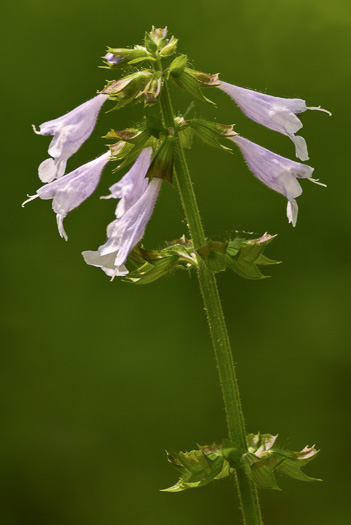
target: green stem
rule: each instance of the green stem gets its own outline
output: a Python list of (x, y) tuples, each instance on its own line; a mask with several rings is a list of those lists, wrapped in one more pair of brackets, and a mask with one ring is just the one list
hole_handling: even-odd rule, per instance
[[(203, 260), (199, 258), (198, 277), (206, 312), (220, 377), (220, 381), (223, 397), (230, 440), (236, 443), (243, 450), (247, 450), (245, 426), (232, 353), (217, 286), (215, 276), (208, 268)], [(199, 248), (204, 245), (206, 241), (197, 203), (183, 149), (178, 140), (175, 158), (176, 178), (189, 230), (195, 249)], [(256, 488), (242, 469), (237, 469), (236, 476), (238, 489), (244, 521), (245, 525), (262, 525), (262, 520)], [(165, 125), (169, 128), (175, 128), (174, 116), (167, 84), (165, 81), (160, 98), (160, 103)]]

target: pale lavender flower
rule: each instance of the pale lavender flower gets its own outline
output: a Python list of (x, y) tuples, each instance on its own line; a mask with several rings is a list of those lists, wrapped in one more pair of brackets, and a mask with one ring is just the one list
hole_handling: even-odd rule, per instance
[(274, 153), (238, 135), (230, 138), (240, 149), (250, 169), (256, 177), (273, 190), (282, 194), (288, 199), (287, 210), (287, 217), (294, 227), (297, 221), (298, 207), (295, 198), (302, 194), (302, 189), (296, 178), (304, 178), (324, 186), (325, 185), (312, 178), (313, 168), (307, 165), (296, 162)]
[(53, 199), (52, 208), (56, 214), (59, 233), (67, 241), (67, 236), (63, 226), (63, 220), (71, 210), (77, 207), (93, 193), (97, 186), (103, 169), (106, 164), (110, 159), (111, 155), (110, 150), (96, 159), (78, 168), (69, 174), (39, 188), (36, 193), (23, 203), (22, 207), (28, 202), (38, 197), (44, 200)]
[(147, 224), (152, 214), (157, 197), (162, 183), (162, 179), (155, 178), (150, 181), (145, 192), (126, 212), (120, 219), (117, 219), (110, 224), (108, 230), (108, 241), (98, 249), (101, 255), (117, 252), (115, 262), (115, 266), (120, 267), (126, 260), (128, 255), (132, 249), (142, 238)]
[(103, 199), (109, 199), (111, 198), (120, 199), (116, 209), (116, 217), (121, 218), (125, 213), (144, 193), (148, 185), (148, 181), (145, 177), (150, 165), (153, 148), (149, 147), (142, 150), (142, 151), (130, 170), (125, 174), (121, 180), (113, 185), (109, 189), (111, 194), (105, 197), (100, 197)]
[(222, 81), (219, 88), (230, 96), (247, 116), (254, 121), (268, 128), (289, 136), (295, 145), (296, 155), (302, 161), (308, 160), (308, 154), (307, 147), (304, 137), (294, 135), (304, 126), (296, 114), (302, 113), (307, 110), (316, 110), (323, 111), (331, 115), (330, 112), (319, 107), (307, 107), (305, 101), (297, 98), (291, 99), (271, 96), (258, 92), (233, 85)]
[(89, 137), (94, 129), (98, 114), (102, 105), (109, 97), (104, 94), (100, 94), (82, 104), (68, 113), (56, 119), (44, 123), (39, 126), (39, 131), (33, 126), (35, 133), (46, 136), (54, 136), (47, 151), (52, 158), (47, 159), (40, 164), (39, 169), (39, 178), (44, 182), (50, 182), (64, 175), (67, 161), (81, 146)]
[[(152, 214), (157, 197), (162, 183), (162, 179), (153, 178), (146, 186), (142, 194), (128, 209), (124, 206), (124, 214), (110, 223), (107, 228), (107, 241), (94, 252), (90, 251), (83, 252), (83, 257), (88, 264), (101, 267), (112, 278), (117, 275), (121, 275), (121, 272), (125, 272), (124, 264), (129, 254), (136, 244), (142, 239), (148, 222)], [(145, 157), (138, 167), (144, 172), (146, 168), (144, 163)], [(150, 163), (151, 157), (151, 153), (146, 150), (145, 156), (150, 155), (148, 162)], [(139, 190), (138, 177), (136, 178)]]

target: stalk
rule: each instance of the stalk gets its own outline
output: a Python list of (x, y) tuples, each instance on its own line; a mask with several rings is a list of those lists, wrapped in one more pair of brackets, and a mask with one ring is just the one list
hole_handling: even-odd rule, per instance
[[(247, 450), (245, 426), (234, 363), (225, 321), (219, 295), (215, 276), (207, 267), (204, 261), (199, 257), (198, 278), (201, 292), (204, 303), (217, 364), (224, 403), (229, 436), (230, 440), (234, 442), (243, 450)], [(176, 180), (189, 230), (195, 249), (199, 248), (204, 245), (206, 241), (198, 206), (184, 152), (178, 140), (175, 161)], [(236, 478), (243, 518), (246, 525), (263, 525), (256, 488), (242, 469), (236, 469)], [(167, 83), (165, 82), (162, 89), (160, 97), (161, 110), (166, 127), (175, 129), (174, 116)]]

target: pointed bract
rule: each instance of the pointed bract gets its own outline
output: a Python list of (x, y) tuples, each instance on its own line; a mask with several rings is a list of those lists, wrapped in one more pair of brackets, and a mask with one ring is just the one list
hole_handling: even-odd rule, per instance
[(312, 178), (312, 174), (315, 168), (291, 160), (274, 153), (238, 135), (230, 138), (240, 149), (250, 169), (256, 177), (273, 190), (282, 194), (288, 199), (287, 214), (290, 224), (296, 225), (298, 211), (298, 207), (295, 198), (302, 194), (302, 189), (296, 178), (305, 178), (314, 182), (318, 182)]
[(43, 186), (37, 190), (36, 194), (23, 203), (23, 205), (27, 202), (37, 197), (43, 200), (53, 199), (52, 207), (57, 216), (58, 229), (61, 236), (67, 240), (67, 236), (63, 226), (63, 220), (71, 210), (77, 207), (93, 193), (99, 181), (102, 170), (111, 157), (110, 150), (96, 159), (80, 167), (61, 178)]
[(100, 94), (82, 104), (68, 113), (56, 119), (44, 123), (39, 126), (39, 131), (33, 126), (35, 133), (45, 136), (54, 136), (47, 151), (52, 158), (47, 159), (40, 164), (39, 169), (39, 178), (44, 182), (50, 182), (64, 175), (67, 161), (81, 146), (89, 137), (94, 129), (98, 114), (102, 105), (110, 97), (104, 94)]
[(304, 126), (296, 115), (302, 113), (308, 109), (323, 111), (331, 115), (331, 113), (318, 107), (307, 107), (304, 100), (296, 98), (292, 99), (286, 98), (276, 97), (236, 86), (222, 81), (219, 88), (230, 96), (247, 116), (254, 121), (268, 128), (289, 136), (295, 145), (296, 155), (300, 160), (305, 161), (309, 159), (306, 143), (304, 137), (294, 135)]

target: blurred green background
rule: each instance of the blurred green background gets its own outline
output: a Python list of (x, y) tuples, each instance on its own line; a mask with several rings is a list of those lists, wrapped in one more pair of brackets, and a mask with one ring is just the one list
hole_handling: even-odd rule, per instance
[[(178, 495), (158, 492), (176, 481), (178, 475), (166, 461), (164, 450), (182, 450), (225, 437), (226, 429), (217, 373), (196, 278), (181, 272), (147, 287), (137, 287), (110, 280), (100, 270), (85, 265), (80, 251), (94, 249), (105, 240), (105, 226), (113, 218), (114, 202), (98, 200), (115, 180), (108, 167), (95, 195), (65, 220), (70, 242), (66, 243), (59, 237), (50, 202), (35, 201), (22, 210), (19, 204), (40, 186), (36, 167), (47, 155), (48, 139), (34, 135), (31, 126), (58, 117), (93, 96), (112, 74), (98, 67), (106, 46), (121, 47), (139, 43), (151, 25), (165, 26), (180, 39), (179, 52), (187, 53), (196, 69), (220, 73), (223, 80), (278, 96), (303, 97), (310, 106), (321, 105), (334, 113), (332, 118), (317, 112), (304, 113), (302, 135), (306, 138), (316, 177), (328, 185), (327, 190), (304, 181), (297, 227), (292, 229), (285, 216), (286, 199), (262, 186), (247, 169), (239, 152), (231, 156), (196, 143), (188, 159), (208, 236), (231, 236), (235, 230), (279, 234), (266, 254), (284, 263), (268, 269), (274, 277), (258, 282), (245, 281), (228, 272), (218, 278), (236, 361), (248, 431), (279, 433), (282, 443), (297, 450), (316, 442), (322, 453), (305, 471), (312, 476), (324, 478), (323, 483), (305, 483), (281, 478), (282, 492), (260, 491), (265, 523), (272, 525), (351, 523), (348, 456), (350, 425), (350, 233), (351, 229), (349, 155), (351, 5), (345, 0), (236, 0), (100, 2), (77, 0), (55, 2), (19, 1), (2, 5), (2, 56), (5, 72), (2, 83), (2, 263), (3, 291), (1, 373), (0, 521), (3, 525), (224, 524), (241, 523), (235, 487), (227, 480)], [(248, 120), (224, 94), (215, 92), (218, 110), (197, 103), (197, 115), (235, 124), (241, 134), (283, 155), (295, 158), (291, 141)], [(143, 243), (151, 249), (187, 233), (176, 190), (165, 183)], [(104, 144), (100, 137), (111, 127), (122, 129), (141, 118), (141, 105), (101, 116), (93, 135), (69, 162), (70, 170), (102, 153)], [(175, 96), (181, 112), (188, 106), (188, 96)]]

